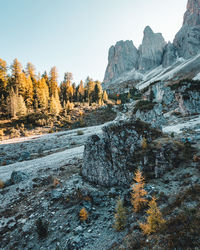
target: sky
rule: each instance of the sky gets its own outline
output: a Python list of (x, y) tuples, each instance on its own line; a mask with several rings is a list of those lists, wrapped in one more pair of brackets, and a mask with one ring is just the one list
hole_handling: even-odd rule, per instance
[(95, 80), (103, 81), (104, 75), (108, 60), (108, 51), (110, 47), (120, 40), (132, 40), (137, 48), (142, 42), (144, 28), (148, 25), (152, 28), (154, 32), (161, 32), (166, 41), (173, 41), (174, 36), (181, 27), (183, 20), (183, 15), (186, 9), (187, 0), (82, 0), (0, 0), (1, 5), (0, 12), (1, 33), (0, 44), (0, 58), (6, 60), (9, 66), (16, 57), (22, 64), (24, 68), (27, 62), (33, 63), (36, 67), (36, 71), (42, 74), (45, 70), (50, 71), (51, 67), (57, 66), (60, 81), (62, 80), (65, 72), (73, 72), (74, 80), (78, 85), (81, 79), (85, 80), (88, 75)]

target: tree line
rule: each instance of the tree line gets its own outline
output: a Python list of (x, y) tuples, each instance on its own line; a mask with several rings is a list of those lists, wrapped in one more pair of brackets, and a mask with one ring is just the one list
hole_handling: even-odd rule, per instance
[(100, 81), (93, 81), (89, 76), (84, 83), (82, 80), (78, 86), (72, 82), (73, 76), (71, 72), (65, 72), (63, 81), (59, 84), (58, 81), (58, 72), (55, 66), (51, 68), (51, 69), (48, 75), (46, 71), (41, 75), (36, 73), (35, 66), (29, 62), (24, 69), (19, 61), (15, 59), (9, 68), (5, 60), (0, 59), (0, 113), (5, 116), (10, 117), (18, 117), (23, 116), (29, 113), (36, 112), (43, 110), (47, 110), (51, 114), (58, 115), (62, 109), (67, 109), (70, 103), (79, 102), (81, 103), (86, 102), (90, 105), (94, 102), (101, 105), (108, 100), (107, 92), (103, 91)]

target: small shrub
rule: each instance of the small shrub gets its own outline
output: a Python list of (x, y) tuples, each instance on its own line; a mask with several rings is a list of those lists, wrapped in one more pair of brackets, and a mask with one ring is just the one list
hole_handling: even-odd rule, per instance
[(84, 207), (80, 210), (79, 215), (79, 217), (82, 222), (86, 221), (88, 219), (88, 215), (87, 211)]
[(147, 141), (145, 137), (143, 137), (142, 140), (141, 145), (143, 150), (146, 150), (147, 146)]
[(166, 222), (163, 218), (161, 213), (157, 206), (156, 199), (154, 196), (151, 201), (149, 203), (149, 208), (146, 213), (150, 215), (147, 218), (147, 223), (139, 223), (140, 227), (142, 230), (144, 234), (150, 234), (155, 232), (159, 230), (163, 227)]
[(60, 181), (56, 178), (53, 179), (53, 185), (55, 189), (57, 186), (61, 186), (61, 185)]
[(77, 133), (77, 135), (83, 135), (85, 133), (81, 130), (78, 130)]
[(4, 136), (4, 130), (2, 129), (0, 129), (0, 139), (2, 140)]
[(137, 102), (134, 108), (134, 111), (133, 112), (135, 113), (139, 110), (143, 112), (145, 112), (153, 109), (155, 104), (154, 102), (151, 102), (147, 100), (141, 100)]
[(1, 179), (0, 181), (0, 189), (3, 189), (5, 184), (4, 183)]
[(38, 220), (37, 218), (36, 224), (36, 228), (39, 238), (46, 238), (48, 234), (48, 223), (43, 221), (40, 217)]
[(124, 229), (126, 225), (127, 218), (126, 217), (126, 210), (124, 206), (123, 207), (123, 202), (120, 197), (119, 197), (117, 201), (116, 209), (115, 218), (115, 223), (113, 227), (118, 231), (124, 230)]

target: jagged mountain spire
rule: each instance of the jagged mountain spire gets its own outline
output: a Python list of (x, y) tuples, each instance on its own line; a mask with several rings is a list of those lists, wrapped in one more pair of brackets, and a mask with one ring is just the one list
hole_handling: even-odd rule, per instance
[(200, 52), (200, 0), (188, 0), (187, 7), (187, 9), (184, 15), (183, 25), (182, 27), (176, 35), (173, 43), (177, 50), (180, 57), (189, 58), (196, 55)]

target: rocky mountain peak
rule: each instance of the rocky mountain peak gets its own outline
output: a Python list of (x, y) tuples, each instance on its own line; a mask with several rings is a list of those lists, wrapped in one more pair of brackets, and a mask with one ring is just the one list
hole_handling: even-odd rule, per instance
[(118, 41), (115, 45), (110, 47), (108, 55), (108, 65), (106, 70), (104, 79), (104, 83), (110, 82), (111, 81), (120, 75), (134, 68), (137, 68), (138, 60), (139, 54), (138, 56), (138, 51), (134, 45), (132, 41), (128, 40), (126, 41)]
[(148, 26), (146, 26), (144, 30), (144, 35), (143, 39), (142, 44), (140, 47), (140, 51), (139, 68), (142, 72), (145, 72), (158, 66), (162, 63), (162, 59), (164, 47), (165, 47), (166, 43), (161, 33), (154, 33), (152, 29)]
[(189, 25), (191, 26), (200, 25), (200, 0), (188, 0), (187, 8), (187, 12), (186, 10), (184, 17), (183, 25)]
[(148, 35), (153, 34), (153, 32), (150, 26), (146, 26), (144, 30), (144, 35)]
[(178, 55), (187, 59), (196, 55), (200, 52), (200, 0), (188, 0), (187, 9), (184, 15), (183, 25), (182, 27), (176, 35), (173, 43), (178, 52)]

